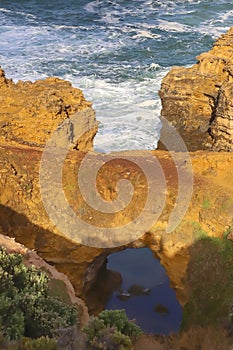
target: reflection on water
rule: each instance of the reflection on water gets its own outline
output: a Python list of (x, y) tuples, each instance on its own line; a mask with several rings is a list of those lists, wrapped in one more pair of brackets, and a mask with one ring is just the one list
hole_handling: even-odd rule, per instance
[(110, 254), (106, 264), (100, 272), (97, 282), (88, 295), (86, 300), (91, 312), (98, 313), (102, 308), (111, 309), (125, 309), (127, 314), (130, 319), (135, 319), (136, 323), (147, 333), (162, 334), (168, 334), (172, 332), (178, 332), (182, 316), (182, 309), (176, 298), (174, 290), (170, 288), (169, 281), (165, 270), (161, 265), (158, 259), (154, 258), (152, 251), (147, 248), (133, 249), (129, 248), (122, 251)]

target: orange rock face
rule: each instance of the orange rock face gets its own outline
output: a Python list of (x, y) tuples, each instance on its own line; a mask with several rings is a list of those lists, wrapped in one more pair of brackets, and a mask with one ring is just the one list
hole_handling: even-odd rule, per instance
[[(0, 231), (15, 238), (29, 248), (37, 251), (40, 256), (53, 265), (60, 271), (65, 273), (74, 286), (77, 295), (82, 296), (96, 278), (98, 270), (104, 262), (106, 257), (114, 250), (89, 247), (78, 243), (63, 234), (50, 220), (44, 208), (41, 198), (39, 180), (39, 169), (40, 161), (43, 150), (25, 146), (18, 147), (0, 146), (1, 167), (0, 174), (1, 201), (0, 214)], [(188, 262), (188, 248), (192, 245), (196, 238), (203, 234), (220, 237), (232, 225), (233, 195), (231, 172), (233, 155), (226, 153), (213, 153), (197, 152), (191, 153), (194, 180), (192, 197), (185, 215), (176, 229), (170, 233), (166, 232), (167, 224), (175, 205), (178, 189), (177, 169), (170, 155), (164, 151), (155, 151), (154, 155), (162, 166), (167, 182), (166, 193), (166, 200), (162, 213), (159, 218), (141, 238), (133, 242), (128, 246), (135, 247), (150, 247), (165, 267), (173, 285), (177, 290), (178, 295), (181, 301), (185, 302), (185, 295), (181, 281), (185, 273)], [(117, 192), (117, 182), (114, 182), (114, 176), (121, 177), (128, 176), (129, 180), (136, 185), (134, 189), (134, 198), (127, 209), (113, 214), (105, 214), (88, 207), (80, 193), (76, 183), (78, 168), (85, 154), (73, 150), (69, 155), (64, 166), (64, 181), (69, 178), (69, 188), (67, 194), (67, 199), (75, 211), (83, 220), (93, 224), (93, 238), (98, 227), (112, 227), (124, 225), (134, 218), (140, 208), (140, 200), (147, 191), (147, 183), (133, 163), (129, 162), (126, 167), (125, 160), (122, 161), (120, 153), (118, 163), (113, 162), (103, 169), (97, 180), (97, 187), (106, 200), (113, 200)], [(106, 156), (92, 154), (93, 162)], [(53, 183), (56, 189), (56, 178)], [(126, 247), (119, 247), (114, 249), (123, 249)], [(81, 213), (80, 208), (85, 209)]]
[(213, 138), (214, 142), (213, 146), (214, 150), (219, 151), (233, 151), (233, 82), (230, 81), (223, 84), (219, 91), (218, 98), (218, 104), (217, 102), (215, 117), (211, 126), (211, 135)]
[[(0, 143), (14, 145), (21, 144), (39, 147), (44, 147), (54, 130), (64, 121), (68, 119), (78, 111), (87, 110), (86, 120), (79, 120), (80, 130), (80, 134), (82, 134), (82, 129), (88, 129), (88, 133), (84, 133), (79, 139), (73, 139), (74, 147), (81, 150), (90, 150), (93, 146), (93, 140), (96, 133), (98, 125), (95, 118), (95, 114), (91, 108), (91, 103), (85, 100), (81, 90), (75, 88), (67, 81), (56, 78), (48, 78), (44, 80), (39, 80), (34, 83), (20, 81), (15, 84), (11, 79), (7, 79), (3, 70), (0, 69)], [(83, 127), (88, 125), (88, 128)]]
[[(103, 162), (104, 164), (98, 173), (96, 187), (101, 198), (108, 202), (117, 203), (119, 180), (129, 180), (132, 185), (133, 195), (126, 208), (112, 213), (105, 213), (88, 205), (80, 189), (77, 181), (79, 170), (87, 151), (91, 148), (94, 135), (97, 128), (93, 110), (91, 113), (90, 104), (85, 101), (80, 90), (72, 88), (69, 83), (55, 78), (51, 78), (33, 83), (15, 83), (5, 78), (2, 71), (0, 79), (0, 86), (2, 102), (0, 118), (1, 122), (0, 151), (0, 232), (16, 239), (30, 249), (35, 249), (41, 257), (66, 274), (73, 285), (77, 295), (82, 296), (88, 289), (95, 279), (108, 254), (117, 249), (125, 249), (126, 245), (111, 249), (91, 246), (93, 237), (101, 243), (102, 236), (98, 236), (99, 229), (106, 227), (112, 229), (127, 225), (138, 217), (145, 206), (150, 190), (156, 189), (160, 190), (161, 185), (156, 172), (153, 174), (149, 189), (147, 176), (133, 160), (139, 160), (147, 169), (152, 161), (147, 159), (148, 154), (156, 159), (164, 176), (164, 187), (160, 195), (165, 198), (165, 203), (157, 197), (157, 205), (161, 207), (161, 214), (140, 236), (127, 245), (131, 247), (150, 247), (164, 265), (181, 302), (185, 302), (186, 298), (182, 283), (189, 259), (188, 248), (203, 233), (219, 237), (232, 226), (233, 198), (232, 178), (231, 174), (233, 155), (228, 153), (190, 152), (194, 182), (191, 200), (186, 203), (185, 197), (181, 197), (180, 208), (187, 206), (187, 211), (181, 218), (179, 225), (170, 233), (165, 231), (176, 204), (176, 199), (180, 190), (177, 168), (172, 155), (165, 151), (116, 153), (110, 162), (111, 155), (90, 153), (89, 162), (90, 166), (85, 178), (86, 188), (89, 189), (89, 179), (95, 164)], [(68, 236), (54, 225), (46, 211), (41, 197), (40, 168), (45, 143), (61, 121), (68, 119), (67, 110), (71, 115), (79, 109), (83, 110), (87, 109), (86, 122), (93, 126), (84, 141), (77, 140), (65, 160), (62, 171), (63, 191), (70, 206), (76, 215), (93, 227), (90, 236), (90, 244), (83, 245), (73, 236)], [(57, 193), (53, 204), (62, 219), (65, 216), (59, 191), (59, 177), (56, 172), (52, 179), (53, 190)], [(187, 171), (186, 161), (179, 162), (182, 169), (183, 192), (186, 193)], [(147, 216), (142, 222), (143, 226), (147, 221)], [(126, 233), (133, 237), (135, 232)], [(183, 154), (177, 154), (182, 159)]]
[[(211, 50), (197, 57), (198, 62), (189, 68), (175, 67), (169, 72), (163, 80), (159, 94), (162, 101), (162, 115), (175, 126), (181, 135), (190, 151), (210, 149), (214, 143), (218, 149), (230, 151), (228, 136), (226, 130), (232, 135), (229, 114), (223, 101), (221, 96), (225, 94), (225, 87), (228, 97), (225, 101), (229, 98), (229, 90), (226, 84), (232, 82), (233, 70), (233, 26), (228, 32), (220, 37), (214, 44)], [(212, 124), (215, 119), (212, 131)], [(217, 141), (222, 138), (222, 141)]]

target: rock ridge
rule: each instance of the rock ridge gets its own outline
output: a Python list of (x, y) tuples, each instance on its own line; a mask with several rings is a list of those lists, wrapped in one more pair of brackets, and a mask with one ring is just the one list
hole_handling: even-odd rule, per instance
[(197, 57), (197, 63), (188, 68), (180, 67), (174, 67), (164, 78), (159, 93), (162, 103), (162, 108), (161, 115), (169, 121), (175, 126), (185, 142), (189, 151), (204, 150), (216, 150), (231, 151), (233, 148), (231, 140), (233, 137), (233, 132), (231, 114), (231, 108), (233, 81), (233, 27), (232, 27), (216, 41), (210, 51), (203, 53)]

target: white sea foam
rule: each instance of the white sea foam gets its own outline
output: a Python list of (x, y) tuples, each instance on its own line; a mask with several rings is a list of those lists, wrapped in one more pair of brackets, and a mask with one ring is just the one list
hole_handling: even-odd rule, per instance
[(151, 99), (143, 101), (138, 104), (139, 107), (147, 107), (157, 105), (155, 104), (159, 101), (156, 100)]
[(231, 18), (232, 21), (233, 15), (233, 10), (229, 10), (231, 11), (228, 11), (219, 15), (216, 19), (216, 21), (218, 21), (224, 23)]
[(11, 13), (12, 11), (8, 9), (2, 8), (0, 8), (0, 12), (2, 12)]
[[(169, 57), (169, 44), (172, 40), (174, 52), (181, 52), (181, 59), (178, 63), (185, 65), (200, 52), (195, 52), (195, 45), (205, 51), (205, 42), (210, 36), (217, 37), (229, 28), (233, 19), (233, 5), (223, 0), (216, 1), (216, 8), (220, 7), (220, 11), (213, 12), (215, 2), (194, 0), (149, 0), (134, 2), (96, 0), (88, 2), (70, 2), (71, 7), (64, 8), (64, 18), (61, 11), (55, 6), (49, 21), (47, 12), (41, 12), (31, 6), (5, 6), (0, 8), (1, 24), (0, 30), (1, 38), (0, 64), (5, 70), (7, 75), (15, 80), (34, 80), (54, 75), (67, 79), (83, 90), (86, 98), (92, 102), (97, 114), (97, 119), (101, 121), (98, 134), (95, 140), (95, 146), (97, 150), (142, 149), (154, 148), (159, 136), (161, 107), (158, 91), (163, 77), (169, 70), (168, 65), (177, 64), (178, 56)], [(211, 11), (201, 12), (202, 3), (209, 6)], [(188, 25), (193, 12), (193, 21)], [(187, 62), (185, 56), (189, 56)], [(227, 8), (221, 5), (226, 4)]]
[(157, 63), (151, 63), (149, 67), (148, 66), (148, 70), (154, 71), (159, 69), (160, 68), (162, 67)]
[(198, 28), (196, 28), (196, 31), (200, 32), (203, 34), (211, 35), (215, 38), (217, 38), (222, 34), (226, 32), (232, 24), (233, 18), (233, 10), (228, 10), (230, 11), (226, 11), (218, 13), (215, 17), (207, 20), (203, 22), (203, 24)]
[(141, 38), (145, 37), (143, 38), (150, 38), (152, 39), (161, 37), (160, 35), (151, 33), (150, 31), (144, 30), (139, 30), (136, 32), (138, 33), (132, 36), (133, 39)]
[(102, 17), (100, 21), (110, 24), (118, 24), (120, 21), (120, 17), (119, 12), (113, 11), (109, 13), (105, 13)]
[(216, 26), (214, 22), (210, 21), (208, 21), (204, 23), (200, 27), (195, 29), (195, 31), (202, 34), (211, 36), (216, 39), (222, 34), (226, 32), (229, 28), (229, 26)]
[(96, 11), (96, 7), (95, 9), (96, 5), (96, 1), (91, 1), (93, 2), (90, 2), (86, 5), (84, 7), (86, 11), (90, 13), (95, 13)]
[(37, 16), (34, 15), (30, 13), (21, 11), (15, 11), (4, 8), (0, 8), (0, 12), (4, 13), (8, 13), (16, 15), (19, 15), (28, 19), (34, 20), (37, 19)]
[(158, 27), (161, 31), (162, 30), (170, 32), (185, 32), (192, 31), (194, 30), (190, 27), (186, 25), (176, 22), (163, 20), (159, 19), (158, 22), (159, 22)]
[[(99, 131), (95, 138), (95, 149), (101, 151), (112, 151), (118, 149), (152, 149), (156, 147), (159, 136), (160, 124), (160, 115), (161, 103), (156, 91), (159, 89), (162, 77), (166, 74), (167, 70), (161, 70), (157, 76), (156, 74), (154, 79), (146, 79), (140, 82), (134, 80), (130, 80), (116, 84), (102, 80), (98, 80), (91, 78), (80, 79), (73, 81), (75, 86), (81, 87), (84, 92), (87, 99), (91, 100), (96, 111), (97, 119), (101, 122)], [(72, 80), (68, 74), (65, 79)], [(151, 96), (157, 97), (152, 100)]]

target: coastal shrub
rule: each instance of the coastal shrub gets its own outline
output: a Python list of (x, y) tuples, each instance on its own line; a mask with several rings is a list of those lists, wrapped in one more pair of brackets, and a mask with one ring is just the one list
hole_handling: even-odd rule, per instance
[(142, 332), (140, 328), (133, 322), (129, 320), (124, 309), (120, 310), (106, 310), (102, 311), (99, 315), (99, 319), (104, 321), (105, 326), (114, 327), (117, 329), (118, 333), (119, 332), (130, 337), (130, 339), (135, 340)]
[(34, 339), (26, 338), (19, 341), (17, 345), (19, 350), (23, 349), (24, 350), (56, 350), (58, 349), (56, 340), (48, 337), (39, 337), (41, 338)]
[(180, 332), (179, 334), (170, 336), (165, 339), (164, 350), (198, 350), (196, 349), (205, 350), (231, 350), (233, 345), (233, 341), (231, 337), (228, 336), (227, 332), (219, 327), (210, 326), (204, 327), (197, 326), (189, 328), (189, 330)]
[(190, 296), (189, 301), (185, 306), (183, 312), (182, 329), (187, 329), (191, 326), (197, 325), (198, 326), (217, 325), (225, 319), (231, 322), (233, 321), (230, 316), (229, 310), (233, 297), (232, 291), (233, 281), (233, 245), (230, 240), (211, 237), (207, 237), (197, 241), (190, 249), (190, 259), (185, 280), (184, 281), (189, 290)]
[(4, 248), (0, 248), (0, 330), (7, 339), (20, 339), (24, 336), (35, 338), (43, 336), (53, 337), (57, 329), (68, 327), (76, 323), (78, 316), (77, 309), (73, 306), (66, 304), (57, 297), (53, 297), (49, 295), (49, 278), (46, 273), (33, 266), (26, 266), (23, 262), (22, 255), (14, 253), (7, 253)]
[(17, 341), (10, 341), (5, 338), (1, 333), (0, 335), (0, 349), (3, 350), (58, 350), (57, 343), (55, 339), (53, 339), (46, 337), (36, 338), (38, 339), (22, 338), (21, 340)]
[(85, 334), (86, 332), (87, 338), (88, 348), (91, 349), (122, 350), (128, 350), (132, 348), (132, 344), (142, 332), (140, 328), (127, 318), (125, 310), (103, 310), (97, 317), (93, 317), (89, 323), (84, 329)]

